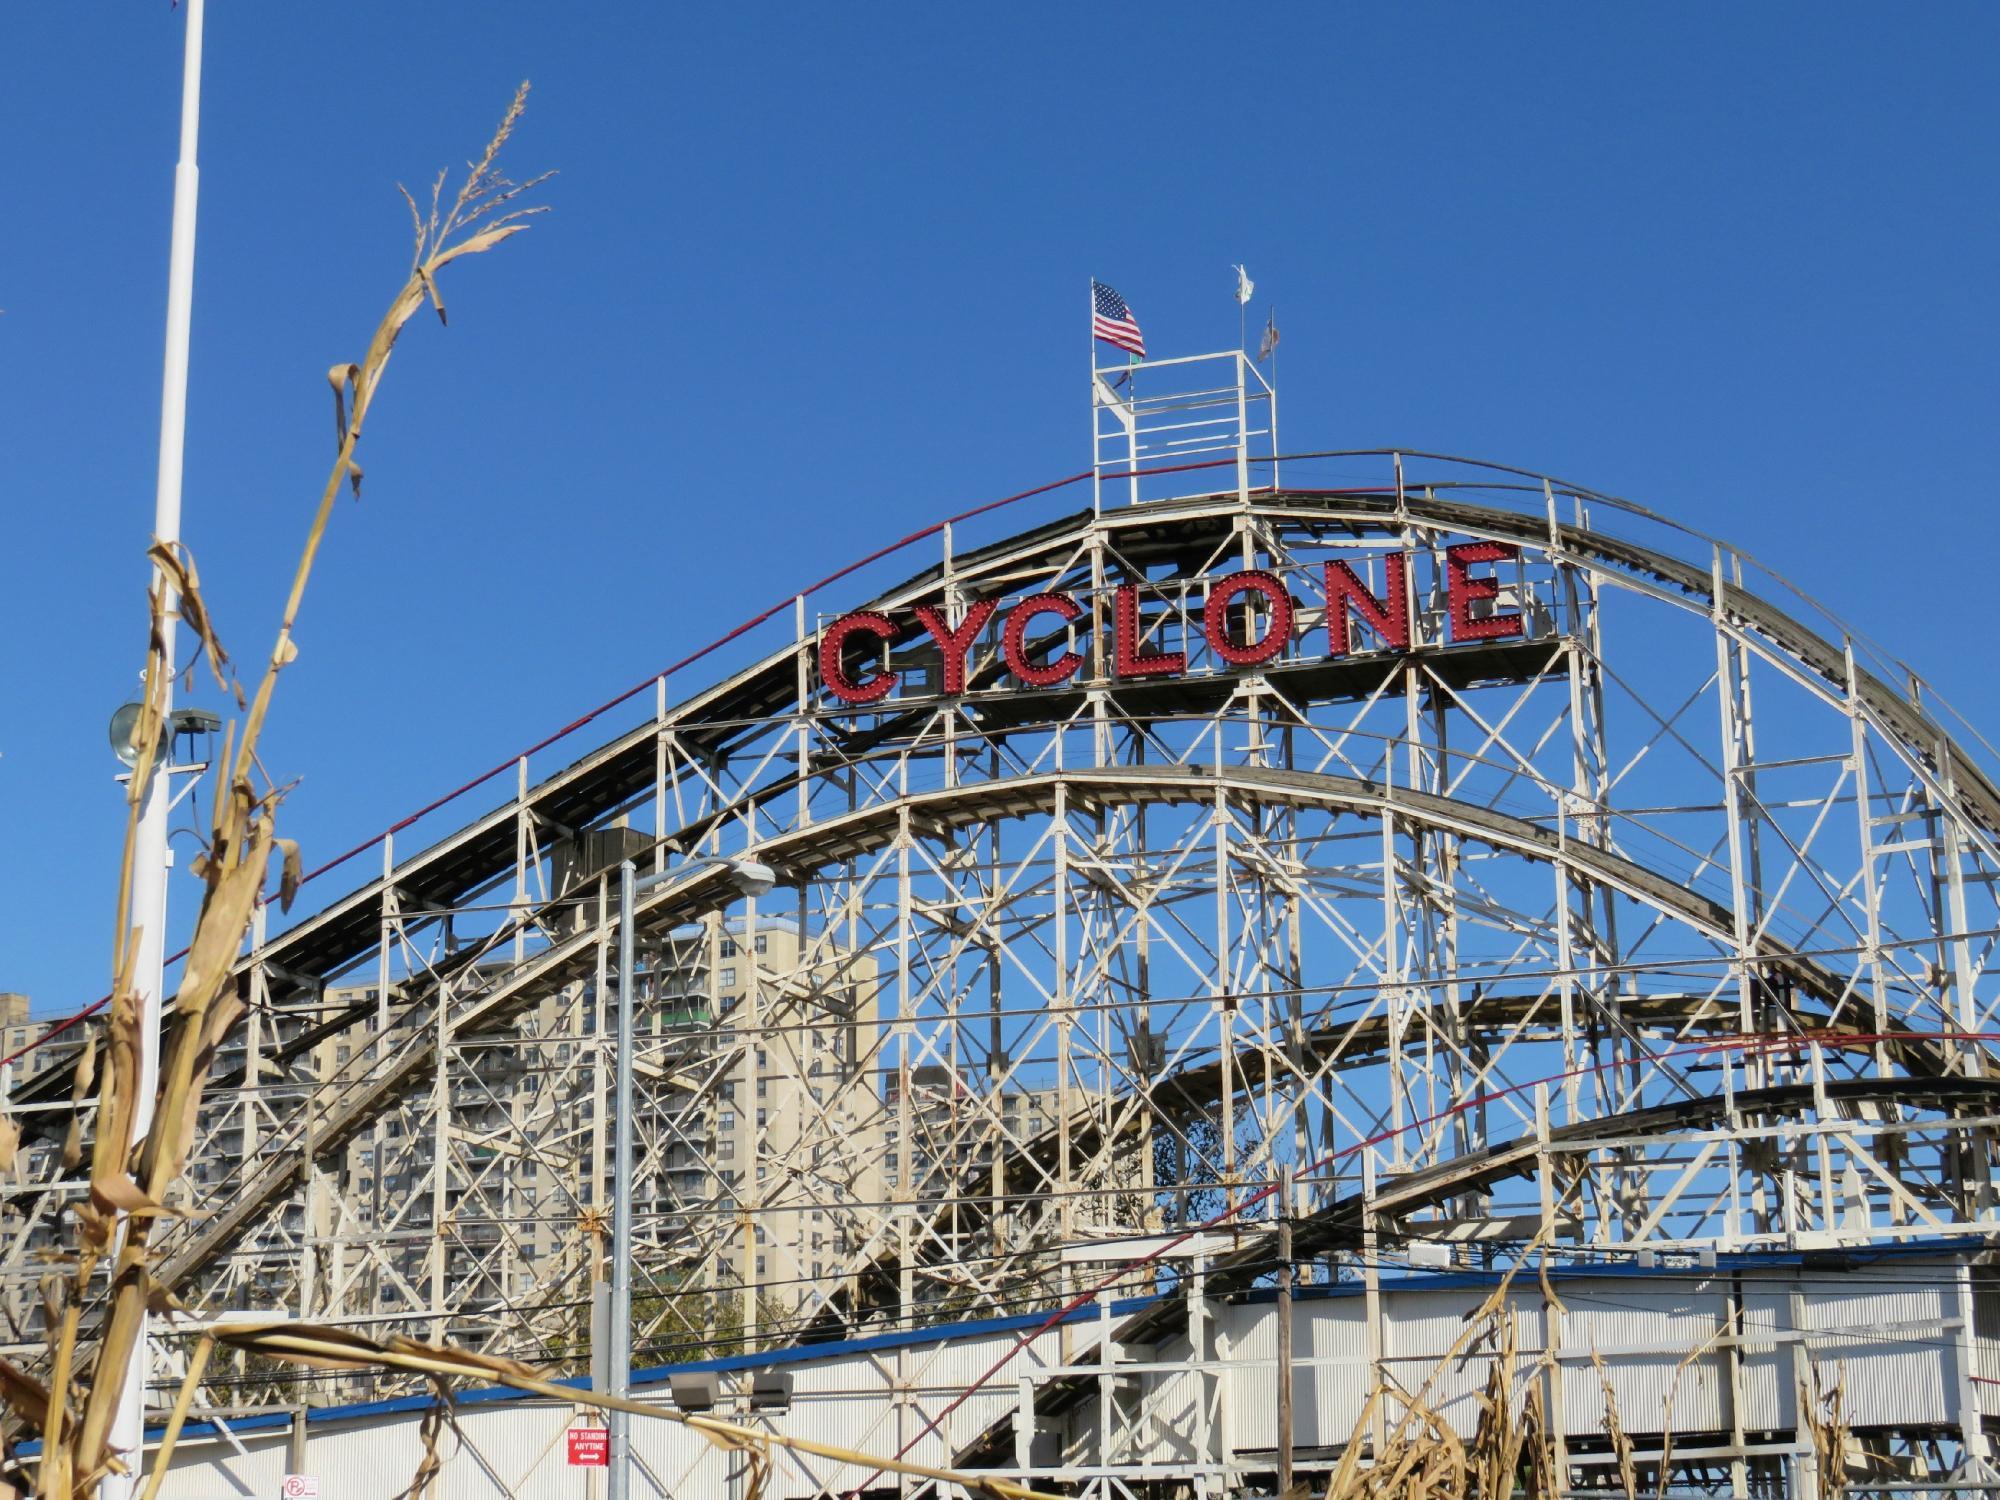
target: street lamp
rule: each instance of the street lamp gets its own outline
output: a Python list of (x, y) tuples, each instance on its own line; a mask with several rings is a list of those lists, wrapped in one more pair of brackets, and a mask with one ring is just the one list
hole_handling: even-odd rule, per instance
[[(170, 549), (179, 543), (198, 184), (197, 158), (204, 0), (189, 0), (185, 12), (179, 153), (175, 168), (161, 411), (153, 533), (156, 543)], [(152, 779), (136, 830), (131, 879), (131, 920), (140, 932), (130, 972), (139, 1003), (138, 1097), (130, 1127), (133, 1140), (143, 1139), (151, 1127), (158, 1071), (162, 1000), (169, 796), (166, 776)], [(110, 1446), (126, 1459), (126, 1473), (107, 1475), (98, 1487), (103, 1500), (128, 1500), (138, 1493), (143, 1469), (144, 1403), (149, 1348), (142, 1325), (130, 1356), (120, 1400), (109, 1431)], [(158, 655), (167, 675), (160, 689), (163, 707), (171, 709), (179, 599), (159, 569), (154, 568), (154, 584), (163, 591), (165, 608), (156, 622)]]
[[(632, 860), (620, 864), (615, 1158), (614, 1169), (613, 1277), (608, 1380), (612, 1396), (623, 1399), (630, 1393), (632, 1290), (632, 1200), (633, 1144), (636, 1128), (633, 1088), (635, 1051), (634, 998), (635, 987), (634, 908), (637, 893), (686, 882), (713, 868), (727, 869), (738, 891), (746, 897), (759, 897), (773, 888), (777, 877), (771, 867), (753, 859), (710, 856), (641, 878)], [(607, 1500), (630, 1500), (630, 1413), (614, 1410), (610, 1414), (610, 1460)]]
[[(221, 727), (220, 716), (208, 710), (190, 708), (171, 711), (166, 717), (165, 730), (156, 749), (156, 758), (164, 762), (169, 758), (171, 747), (184, 737), (192, 740), (217, 733)], [(128, 702), (115, 711), (108, 728), (109, 744), (116, 758), (129, 769), (136, 768), (138, 757), (137, 735), (144, 708), (142, 703)], [(188, 769), (183, 765), (172, 769)]]

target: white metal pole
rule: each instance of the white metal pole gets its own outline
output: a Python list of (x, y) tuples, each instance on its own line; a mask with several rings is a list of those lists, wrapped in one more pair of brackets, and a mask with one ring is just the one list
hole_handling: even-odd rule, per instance
[[(187, 0), (181, 127), (174, 193), (154, 533), (163, 543), (179, 541), (198, 182), (197, 155), (204, 0)], [(150, 1129), (158, 1080), (168, 868), (171, 737), (169, 732), (166, 755), (150, 779), (134, 852), (131, 920), (140, 929), (133, 972), (141, 1003), (139, 1072), (133, 1132), (136, 1141)], [(149, 1373), (149, 1340), (142, 1322), (110, 1434), (112, 1449), (125, 1455), (129, 1473), (105, 1478), (99, 1491), (105, 1500), (127, 1500), (137, 1492), (141, 1475), (145, 1389)], [(161, 631), (168, 672), (163, 707), (171, 712), (178, 601), (169, 589)]]
[[(613, 1201), (614, 1213), (609, 1386), (612, 1396), (623, 1398), (628, 1395), (631, 1364), (632, 1294), (632, 1194), (634, 1119), (634, 911), (637, 874), (634, 862), (628, 859), (620, 864), (616, 1065), (616, 1103)], [(610, 1413), (608, 1500), (628, 1500), (630, 1489), (630, 1413), (615, 1410)]]

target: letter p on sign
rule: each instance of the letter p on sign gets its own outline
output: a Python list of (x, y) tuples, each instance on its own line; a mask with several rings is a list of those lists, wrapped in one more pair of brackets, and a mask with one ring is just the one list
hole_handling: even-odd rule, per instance
[(320, 1491), (317, 1477), (293, 1474), (285, 1477), (282, 1490), (283, 1500), (318, 1500)]

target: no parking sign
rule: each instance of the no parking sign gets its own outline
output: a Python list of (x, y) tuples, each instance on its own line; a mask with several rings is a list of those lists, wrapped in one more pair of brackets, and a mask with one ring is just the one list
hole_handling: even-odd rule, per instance
[(609, 1467), (609, 1433), (606, 1427), (571, 1427), (567, 1432), (567, 1461), (570, 1466)]

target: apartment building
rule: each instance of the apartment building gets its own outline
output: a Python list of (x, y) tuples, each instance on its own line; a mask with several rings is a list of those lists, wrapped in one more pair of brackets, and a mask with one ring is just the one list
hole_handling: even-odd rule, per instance
[[(758, 1300), (796, 1308), (829, 1286), (864, 1238), (859, 1207), (884, 1198), (881, 1099), (868, 1083), (877, 1041), (877, 964), (777, 918), (691, 925), (640, 945), (635, 1003), (635, 1239), (642, 1284), (756, 1288)], [(336, 1304), (418, 1309), (434, 1302), (531, 1301), (566, 1282), (608, 1251), (609, 1172), (613, 1149), (615, 985), (584, 980), (537, 1002), (506, 1036), (462, 1039), (450, 1077), (446, 1118), (438, 1119), (435, 1092), (417, 1095), (346, 1139), (269, 1231), (313, 1260), (313, 1279)], [(260, 1007), (217, 1055), (215, 1079), (244, 1078), (253, 1066), (271, 1095), (312, 1093), (324, 1118), (424, 1021), (371, 983), (300, 992)], [(270, 1110), (253, 1095), (220, 1091), (206, 1112), (206, 1147), (190, 1165), (196, 1196), (224, 1195), (282, 1143)], [(484, 984), (477, 968), (460, 977), (461, 991)], [(273, 1284), (296, 1273), (274, 1256)]]

